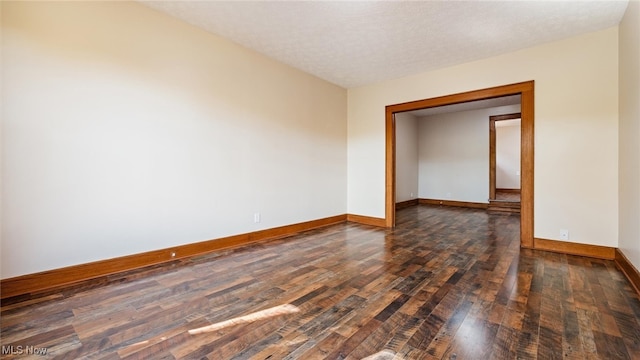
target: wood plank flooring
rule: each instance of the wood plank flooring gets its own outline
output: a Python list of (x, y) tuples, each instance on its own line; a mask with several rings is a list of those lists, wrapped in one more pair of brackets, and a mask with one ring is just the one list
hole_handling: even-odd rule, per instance
[(521, 210), (521, 197), (520, 193), (516, 193), (508, 191), (496, 190), (496, 194), (495, 199), (490, 199), (487, 211), (494, 213), (508, 213), (519, 214)]
[[(482, 210), (422, 205), (403, 209), (397, 212), (397, 228), (390, 230), (349, 223), (331, 226), (283, 239), (201, 257), (121, 278), (110, 284), (46, 294), (29, 299), (10, 299), (2, 303), (1, 326), (2, 358), (99, 359), (525, 359), (640, 359), (640, 299), (612, 262), (518, 248), (519, 218), (512, 215), (492, 215)], [(293, 305), (295, 310), (259, 318), (254, 313), (286, 304)], [(230, 326), (193, 335), (187, 331), (219, 323)]]
[(494, 197), (498, 200), (510, 201), (519, 202), (521, 201), (521, 195), (519, 192), (515, 192), (500, 190), (496, 189), (496, 197)]

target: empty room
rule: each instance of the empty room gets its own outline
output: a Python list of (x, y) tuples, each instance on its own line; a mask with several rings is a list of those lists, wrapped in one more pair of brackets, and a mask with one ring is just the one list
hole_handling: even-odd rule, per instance
[[(640, 1), (184, 1), (1, 1), (0, 252), (0, 358), (13, 359), (640, 359)], [(505, 133), (510, 133), (510, 151), (504, 148)]]

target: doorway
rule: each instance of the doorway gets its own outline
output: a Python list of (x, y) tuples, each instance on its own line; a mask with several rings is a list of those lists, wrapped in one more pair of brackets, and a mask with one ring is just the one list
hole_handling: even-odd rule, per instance
[(520, 175), (521, 171), (520, 166), (520, 150), (514, 150), (520, 148), (520, 137), (521, 113), (512, 113), (510, 114), (494, 115), (489, 117), (489, 204), (487, 210), (493, 212), (520, 213)]
[(386, 106), (385, 129), (386, 134), (385, 139), (386, 154), (385, 177), (385, 227), (395, 227), (395, 172), (396, 168), (395, 151), (396, 144), (395, 123), (395, 113), (410, 111), (442, 106), (496, 98), (512, 95), (521, 95), (521, 144), (520, 148), (521, 160), (521, 184), (520, 241), (521, 247), (533, 248), (533, 201), (534, 139), (534, 81), (519, 83), (484, 89), (398, 104)]

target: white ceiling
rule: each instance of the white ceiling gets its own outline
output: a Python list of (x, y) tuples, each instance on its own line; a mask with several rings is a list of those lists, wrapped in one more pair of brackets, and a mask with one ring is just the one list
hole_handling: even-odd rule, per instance
[(619, 24), (629, 0), (581, 1), (217, 1), (162, 1), (140, 0), (141, 3), (219, 35), (294, 67), (346, 88), (356, 87), (488, 57), (613, 26)]
[(484, 109), (501, 106), (513, 105), (520, 104), (521, 100), (521, 95), (512, 95), (510, 96), (505, 96), (501, 97), (454, 104), (410, 111), (409, 113), (417, 117), (422, 117), (445, 113), (466, 111), (480, 109)]

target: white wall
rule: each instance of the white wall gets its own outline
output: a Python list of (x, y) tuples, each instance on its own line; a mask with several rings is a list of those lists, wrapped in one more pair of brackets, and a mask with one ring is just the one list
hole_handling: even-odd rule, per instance
[[(346, 213), (346, 90), (284, 65), (136, 3), (126, 2), (2, 2), (2, 241), (2, 278), (274, 227)], [(253, 212), (262, 212), (262, 223), (253, 223)]]
[(619, 36), (619, 63), (620, 69), (619, 78), (620, 100), (619, 104), (620, 118), (619, 145), (620, 163), (620, 191), (619, 195), (620, 207), (620, 233), (619, 248), (632, 263), (636, 269), (640, 269), (640, 101), (640, 1), (630, 1), (626, 12), (620, 25)]
[(396, 125), (396, 202), (401, 202), (418, 198), (418, 125), (417, 118), (409, 113), (400, 113), (395, 115)]
[(519, 105), (507, 106), (433, 115), (419, 118), (419, 198), (434, 199), (484, 203), (488, 203), (489, 193), (489, 116), (512, 113), (521, 111)]
[(521, 134), (520, 119), (496, 121), (496, 188), (503, 189), (520, 189), (520, 164), (521, 148), (520, 144)]
[(570, 241), (617, 247), (618, 238), (618, 28), (607, 29), (498, 56), (364, 87), (348, 89), (348, 212), (367, 216), (385, 217), (385, 106), (399, 103), (531, 80), (535, 80), (535, 171), (534, 186), (535, 222), (534, 235), (541, 238), (559, 239), (559, 229), (570, 229)]

